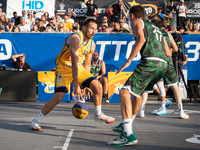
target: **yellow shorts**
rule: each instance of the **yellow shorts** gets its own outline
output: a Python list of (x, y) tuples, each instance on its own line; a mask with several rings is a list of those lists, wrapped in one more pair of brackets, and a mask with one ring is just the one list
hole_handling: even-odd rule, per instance
[[(67, 90), (70, 86), (70, 82), (71, 83), (73, 79), (72, 74), (72, 70), (71, 68), (69, 69), (61, 69), (57, 71), (56, 71), (55, 75), (56, 73), (55, 84), (55, 92), (56, 90), (56, 89), (63, 88), (67, 88)], [(94, 76), (83, 67), (79, 67), (78, 70), (78, 81), (81, 88), (82, 84), (82, 83), (90, 79), (97, 79)]]

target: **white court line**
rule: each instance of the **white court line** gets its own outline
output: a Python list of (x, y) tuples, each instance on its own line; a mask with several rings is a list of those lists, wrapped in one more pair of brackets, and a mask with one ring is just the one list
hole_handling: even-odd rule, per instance
[(74, 129), (70, 129), (69, 133), (65, 142), (63, 146), (62, 150), (67, 150), (68, 147), (72, 136), (74, 131)]

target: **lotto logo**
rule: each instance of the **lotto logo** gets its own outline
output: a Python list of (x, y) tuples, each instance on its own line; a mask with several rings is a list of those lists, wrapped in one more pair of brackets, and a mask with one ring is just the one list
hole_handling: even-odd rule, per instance
[(12, 54), (12, 45), (10, 41), (5, 39), (3, 40), (4, 39), (0, 39), (0, 60), (6, 60), (10, 58)]

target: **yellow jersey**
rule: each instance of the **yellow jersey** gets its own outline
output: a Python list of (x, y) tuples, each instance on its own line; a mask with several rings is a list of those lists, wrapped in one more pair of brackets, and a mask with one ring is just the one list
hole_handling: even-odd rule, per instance
[[(61, 69), (71, 69), (72, 67), (70, 52), (70, 46), (65, 43), (59, 55), (57, 56), (56, 61), (56, 66), (58, 72)], [(83, 33), (81, 30), (80, 32), (72, 33), (74, 34), (78, 34), (81, 40), (81, 43), (78, 49), (79, 56), (78, 63), (77, 62), (78, 66), (79, 67), (83, 66), (83, 63), (85, 59), (85, 55), (86, 55), (91, 51), (92, 43), (92, 41), (94, 40), (90, 39), (85, 43), (84, 44), (83, 37)]]

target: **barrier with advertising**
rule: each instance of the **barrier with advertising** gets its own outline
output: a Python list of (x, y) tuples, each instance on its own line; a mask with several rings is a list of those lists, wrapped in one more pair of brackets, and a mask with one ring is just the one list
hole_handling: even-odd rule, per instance
[[(12, 55), (17, 54), (25, 53), (26, 55), (25, 61), (30, 64), (32, 71), (49, 71), (55, 67), (55, 60), (59, 53), (62, 48), (65, 38), (70, 34), (48, 33), (11, 33), (2, 33), (0, 36), (0, 67), (4, 64), (8, 67), (14, 67), (14, 63), (12, 61)], [(100, 59), (104, 61), (106, 65), (106, 71), (118, 69), (125, 62), (129, 56), (135, 41), (132, 34), (96, 34), (94, 38), (94, 42), (96, 43), (96, 50), (99, 51)], [(199, 57), (200, 43), (200, 34), (192, 34), (190, 35), (183, 35), (183, 39), (186, 48), (185, 51), (188, 56), (188, 63), (186, 64), (187, 68), (187, 80), (200, 80), (200, 75), (197, 73), (200, 72), (200, 61)], [(134, 59), (129, 67), (124, 70), (126, 72), (132, 72), (140, 61), (140, 53)]]
[(119, 103), (119, 92), (121, 89), (123, 85), (130, 76), (133, 73), (131, 72), (122, 72), (116, 75), (116, 72), (108, 72), (108, 94), (109, 102), (112, 103)]
[[(55, 85), (55, 72), (51, 71), (39, 71), (38, 74), (38, 101), (41, 102), (46, 102), (52, 98), (53, 98)], [(72, 102), (70, 100), (70, 90), (69, 93), (66, 93), (64, 98), (63, 98), (62, 102), (70, 102), (68, 103)], [(70, 89), (70, 87), (67, 88)]]

